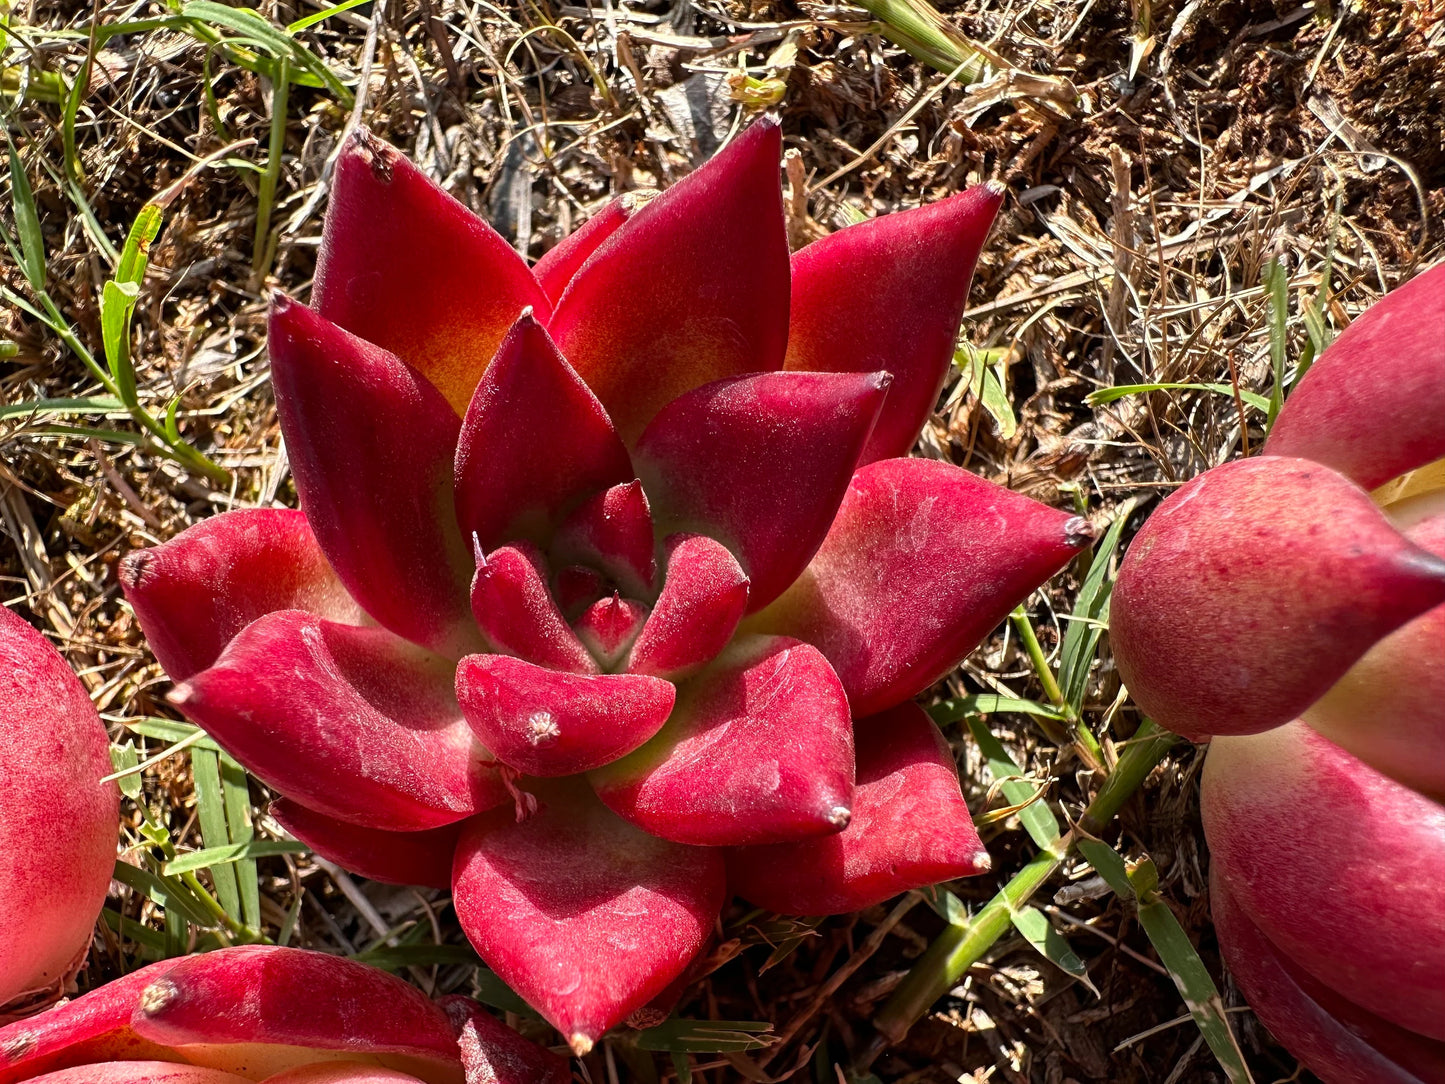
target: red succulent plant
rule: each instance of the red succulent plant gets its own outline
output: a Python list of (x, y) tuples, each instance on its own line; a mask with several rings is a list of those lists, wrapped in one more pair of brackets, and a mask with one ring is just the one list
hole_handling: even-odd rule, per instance
[(941, 462), (905, 459), (947, 375), (974, 263), (1003, 195), (995, 184), (848, 228), (789, 255), (779, 182), (780, 128), (766, 119), (743, 131), (722, 154), (649, 202), (618, 200), (530, 268), (498, 235), (395, 151), (364, 132), (350, 139), (337, 163), (311, 306), (274, 299), (269, 346), (278, 413), (302, 510), (234, 510), (125, 561), (121, 581), (185, 712), (279, 794), (276, 818), (320, 853), (375, 879), (452, 887), (461, 924), (483, 958), (580, 1050), (674, 982), (709, 939), (731, 885), (754, 902), (799, 914), (855, 910), (904, 890), (987, 869), (945, 742), (912, 698), (948, 671), (1092, 536), (1087, 524)]
[(1444, 265), (1426, 271), (1370, 308), (1325, 351), (1283, 406), (1260, 457), (1216, 466), (1177, 491), (1150, 518), (1131, 545), (1112, 596), (1111, 635), (1121, 674), (1140, 707), (1174, 730), (1211, 744), (1200, 788), (1204, 825), (1211, 852), (1211, 903), (1223, 955), (1255, 1011), (1281, 1042), (1328, 1084), (1445, 1084), (1445, 781), (1445, 336)]
[(0, 1030), (0, 1084), (239, 1084), (248, 1080), (275, 1084), (566, 1084), (571, 1075), (564, 1060), (522, 1038), (467, 998), (453, 996), (434, 1003), (404, 981), (361, 963), (316, 952), (277, 947), (243, 946), (152, 964), (55, 1008)]

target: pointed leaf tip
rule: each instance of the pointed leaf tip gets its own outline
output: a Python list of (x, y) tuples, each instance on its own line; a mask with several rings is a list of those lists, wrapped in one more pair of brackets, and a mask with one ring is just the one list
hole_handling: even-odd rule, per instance
[(792, 256), (792, 298), (786, 369), (809, 371), (888, 371), (895, 378), (861, 459), (862, 463), (907, 454), (935, 404), (948, 370), (977, 259), (1003, 198), (1002, 186), (979, 185), (934, 204), (884, 216), (843, 229), (804, 248)]
[(754, 123), (711, 160), (657, 197), (626, 221), (595, 250), (571, 280), (549, 325), (560, 347), (609, 412), (625, 442), (632, 443), (662, 406), (689, 390), (723, 377), (781, 368), (787, 344), (788, 253), (779, 174), (782, 135), (774, 122)]

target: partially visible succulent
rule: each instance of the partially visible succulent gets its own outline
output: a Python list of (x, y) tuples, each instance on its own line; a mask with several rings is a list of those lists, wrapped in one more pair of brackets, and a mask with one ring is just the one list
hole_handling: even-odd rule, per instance
[(108, 737), (83, 685), (48, 641), (21, 618), (0, 606), (0, 842), (0, 1021), (38, 1009), (59, 997), (82, 964), (111, 879), (119, 830), (119, 793), (114, 783), (101, 782), (111, 771)]
[(1203, 823), (1212, 854), (1211, 901), (1223, 955), (1259, 1018), (1326, 1084), (1441, 1084), (1445, 1078), (1445, 722), (1445, 265), (1422, 274), (1369, 309), (1321, 356), (1286, 403), (1259, 458), (1217, 466), (1176, 491), (1147, 522), (1129, 549), (1113, 595), (1110, 632), (1121, 673), (1141, 708), (1181, 734), (1211, 742), (1202, 784)]
[(731, 885), (756, 902), (794, 913), (846, 911), (988, 867), (942, 736), (910, 699), (949, 671), (1024, 598), (1090, 541), (1089, 525), (941, 462), (906, 459), (947, 373), (975, 260), (1003, 194), (994, 184), (846, 229), (789, 256), (779, 183), (780, 129), (766, 119), (743, 131), (721, 155), (651, 201), (619, 200), (529, 269), (503, 240), (396, 152), (362, 132), (340, 153), (310, 308), (277, 296), (269, 324), (273, 390), (302, 509), (232, 511), (125, 561), (121, 581), (158, 657), (178, 684), (173, 700), (276, 792), (277, 819), (324, 855), (376, 879), (451, 887), (464, 930), (487, 962), (581, 1051), (674, 982), (707, 944)]
[(363, 964), (317, 952), (277, 947), (243, 946), (151, 964), (65, 1004), (0, 1030), (0, 1084), (237, 1084), (248, 1080), (273, 1084), (564, 1084), (571, 1079), (565, 1060), (523, 1039), (467, 998), (452, 996), (435, 1003), (400, 979)]

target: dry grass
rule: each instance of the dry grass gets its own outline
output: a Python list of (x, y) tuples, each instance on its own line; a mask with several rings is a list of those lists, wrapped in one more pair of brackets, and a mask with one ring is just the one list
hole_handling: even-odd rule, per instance
[[(36, 193), (48, 256), (49, 289), (83, 341), (99, 351), (99, 293), (109, 266), (62, 180), (74, 164), (97, 227), (117, 246), (143, 203), (223, 145), (251, 140), (193, 178), (173, 202), (141, 293), (134, 350), (142, 401), (157, 415), (178, 394), (183, 434), (233, 473), (227, 490), (130, 445), (53, 431), (54, 417), (0, 419), (0, 581), (6, 601), (49, 632), (81, 674), (118, 740), (136, 719), (164, 714), (165, 683), (115, 585), (115, 560), (229, 506), (295, 502), (281, 451), (262, 338), (266, 285), (306, 295), (318, 238), (328, 164), (350, 115), (365, 119), (535, 258), (613, 193), (672, 182), (708, 155), (747, 114), (742, 99), (778, 109), (790, 150), (790, 229), (797, 244), (857, 218), (926, 202), (987, 178), (1003, 180), (1011, 194), (978, 271), (964, 337), (995, 365), (1017, 425), (1002, 424), (972, 393), (953, 394), (924, 434), (923, 449), (1050, 502), (1082, 499), (1101, 520), (1135, 498), (1142, 513), (1167, 488), (1261, 440), (1262, 417), (1226, 394), (1165, 390), (1090, 409), (1084, 395), (1113, 384), (1218, 382), (1268, 394), (1271, 376), (1262, 268), (1275, 255), (1289, 268), (1292, 358), (1305, 343), (1301, 306), (1317, 296), (1335, 328), (1445, 250), (1445, 24), (1429, 0), (1380, 0), (1299, 7), (1292, 1), (964, 0), (946, 11), (954, 25), (1016, 69), (969, 89), (889, 45), (863, 11), (805, 0), (489, 4), (483, 0), (378, 0), (307, 29), (300, 38), (359, 88), (353, 115), (326, 89), (290, 89), (270, 232), (256, 253), (256, 218), (277, 90), (192, 32), (163, 28), (111, 38), (92, 53), (75, 28), (158, 15), (158, 4), (17, 0), (0, 103)], [(1196, 1082), (1223, 1080), (1128, 910), (1087, 879), (1052, 885), (1039, 899), (1088, 966), (1098, 997), (1049, 966), (1018, 937), (1006, 938), (873, 1070), (883, 1081)], [(749, 1059), (694, 1057), (694, 1080), (835, 1079), (872, 1036), (868, 1019), (943, 922), (911, 896), (904, 904), (804, 929), (750, 921), (725, 927), (712, 974), (689, 991), (689, 1016), (772, 1021), (793, 1042)], [(354, 953), (397, 937), (464, 945), (444, 897), (361, 882), (312, 859), (261, 861), (262, 920), (269, 935), (292, 923), (291, 943)], [(1166, 895), (1218, 976), (1208, 916), (1193, 750), (1172, 754), (1120, 819), (1117, 841), (1156, 860)], [(18, 349), (0, 368), (0, 404), (95, 393), (87, 371), (39, 322), (10, 308), (0, 330)], [(1071, 816), (1092, 793), (1091, 773), (1022, 717), (998, 715), (990, 727)], [(145, 771), (142, 799), (183, 850), (201, 846), (188, 755), (178, 754)], [(970, 659), (952, 687), (1040, 695), (1015, 639), (1001, 635)], [(585, 1061), (584, 1080), (647, 1080), (674, 1070), (619, 1041)], [(1112, 735), (1134, 727), (1106, 653), (1093, 674), (1086, 717)], [(1233, 1017), (1259, 1081), (1289, 1078), (1295, 1066), (1243, 1012)], [(135, 965), (140, 948), (103, 925), (82, 990)], [(1006, 877), (1033, 853), (1014, 819), (988, 828), (996, 866)], [(42, 99), (56, 72), (69, 81), (88, 77), (68, 159), (61, 104)], [(1076, 584), (1066, 574), (1031, 610), (1050, 650)], [(993, 801), (976, 749), (960, 737), (955, 746), (974, 809)], [(467, 988), (473, 969), (459, 964), (410, 970), (427, 989)], [(119, 885), (109, 907), (155, 929), (155, 905)], [(317, 6), (264, 0), (261, 13), (282, 26)], [(965, 903), (981, 904), (997, 887), (986, 879), (954, 886)], [(792, 935), (797, 951), (766, 971), (767, 943)], [(136, 802), (126, 802), (131, 860), (143, 845)], [(19, 269), (0, 259), (0, 282), (29, 297)], [(260, 832), (270, 835), (264, 787), (251, 783)], [(65, 422), (129, 430), (126, 419)], [(1067, 79), (1078, 97), (1048, 96)]]

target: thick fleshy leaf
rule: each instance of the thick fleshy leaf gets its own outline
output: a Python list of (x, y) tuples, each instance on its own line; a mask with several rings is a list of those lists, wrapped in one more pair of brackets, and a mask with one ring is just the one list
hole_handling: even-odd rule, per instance
[(506, 656), (478, 655), (463, 659), (456, 675), (457, 694), (469, 725), (499, 760), (525, 774), (544, 777), (570, 775), (602, 766), (637, 748), (660, 730), (674, 704), (675, 686), (661, 679), (636, 675), (576, 675), (550, 670)]
[(353, 824), (392, 831), (415, 831), (440, 827), (507, 800), (489, 753), (476, 745), (453, 694), (453, 665), (379, 629), (339, 625), (300, 611), (280, 611), (257, 620), (232, 641), (215, 665), (177, 687), (172, 700), (267, 785), (316, 811)]
[(500, 548), (479, 561), (470, 596), (475, 618), (492, 649), (550, 668), (578, 673), (596, 672), (597, 664), (568, 624), (551, 595), (545, 579), (545, 561), (537, 549), (525, 543)]
[(556, 532), (551, 551), (557, 565), (576, 564), (595, 567), (609, 577), (627, 594), (652, 598), (655, 569), (653, 521), (647, 497), (640, 482), (635, 480), (625, 484), (614, 486), (588, 500), (574, 511)]
[(649, 613), (647, 606), (633, 600), (623, 599), (615, 592), (611, 597), (599, 600), (580, 615), (575, 624), (575, 632), (605, 672), (617, 670), (617, 664), (632, 646), (644, 625)]
[(364, 1063), (343, 1061), (337, 1062), (329, 1061), (300, 1066), (266, 1077), (261, 1084), (412, 1084), (420, 1079), (409, 1074)]
[(397, 151), (362, 129), (353, 135), (337, 159), (313, 292), (313, 303), (326, 318), (358, 336), (397, 355), (422, 374), (439, 390), (459, 416), (465, 411), (476, 386), (508, 328), (527, 305), (545, 316), (550, 304), (523, 260), (491, 227), (439, 187)]
[(1146, 521), (1123, 560), (1111, 600), (1110, 637), (1120, 673), (1139, 707), (1166, 728), (1196, 740), (1214, 734), (1254, 733), (1286, 722), (1303, 712), (1382, 637), (1445, 599), (1445, 561), (1408, 542), (1359, 487), (1327, 467), (1300, 459), (1263, 456), (1216, 466), (1174, 492)]
[(106, 1064), (77, 1066), (31, 1079), (31, 1084), (247, 1084), (248, 1078), (214, 1069), (166, 1061), (121, 1061)]
[(569, 1084), (572, 1075), (567, 1061), (524, 1039), (469, 998), (454, 995), (439, 999), (438, 1004), (448, 1016), (456, 1033), (468, 1084)]
[(119, 564), (119, 582), (140, 623), (150, 647), (173, 681), (182, 681), (213, 663), (227, 643), (255, 618), (280, 609), (303, 609), (342, 623), (363, 623), (365, 615), (337, 578), (315, 540), (304, 514), (297, 509), (239, 509), (205, 519), (160, 546), (127, 554)]
[(666, 576), (657, 604), (633, 647), (627, 670), (680, 681), (717, 656), (731, 639), (747, 605), (749, 581), (730, 550), (706, 535), (679, 534), (669, 538)]
[(822, 655), (812, 646), (782, 637), (759, 637), (740, 642), (679, 691), (677, 708), (656, 738), (634, 754), (591, 774), (595, 790), (610, 808), (653, 835), (683, 843), (716, 846), (768, 843), (838, 832), (848, 824), (853, 797), (854, 757), (852, 727), (844, 692)]
[(457, 519), (467, 538), (477, 537), (485, 550), (521, 538), (544, 542), (561, 518), (576, 502), (610, 485), (628, 481), (634, 476), (628, 455), (597, 399), (568, 364), (535, 316), (525, 312), (511, 328), (471, 400), (456, 449)]
[(0, 605), (0, 790), (5, 806), (0, 816), (0, 975), (0, 1020), (7, 1014), (6, 1005), (17, 999), (36, 1009), (58, 998), (82, 963), (110, 883), (116, 852), (120, 794), (114, 783), (102, 781), (112, 770), (106, 729), (81, 682), (49, 641), (20, 617)]
[(310, 1051), (345, 1051), (349, 1059), (368, 1060), (431, 1080), (461, 1079), (461, 1068), (453, 1030), (445, 1013), (411, 985), (378, 969), (337, 956), (290, 948), (246, 946), (186, 957), (141, 991), (131, 1023), (135, 1033), (149, 1041), (175, 1047), (191, 1062), (233, 1072), (266, 1076), (318, 1059)]
[(527, 784), (540, 797), (540, 811), (520, 824), (499, 813), (475, 819), (463, 835), (454, 872), (454, 901), (463, 929), (488, 965), (563, 1034), (576, 1054), (583, 1054), (609, 1029), (664, 989), (704, 947), (726, 896), (722, 852), (665, 842), (630, 825), (604, 808), (580, 780)]
[(1278, 1041), (1327, 1084), (1434, 1084), (1445, 1079), (1445, 1045), (1366, 1011), (1297, 968), (1255, 926), (1233, 898), (1222, 876), (1211, 870), (1210, 905), (1221, 953), (1251, 1008)]
[(975, 264), (1006, 190), (997, 182), (987, 182), (931, 205), (888, 215), (850, 226), (803, 248), (792, 257), (791, 315), (786, 369), (829, 372), (889, 372), (894, 378), (877, 424), (862, 456), (863, 463), (907, 454), (935, 404), (950, 365)]
[(453, 507), (452, 457), (461, 423), (437, 390), (398, 358), (347, 333), (304, 306), (278, 294), (272, 301), (268, 343), (277, 408), (295, 482), (312, 531), (331, 565), (353, 598), (379, 623), (400, 635), (453, 658), (477, 647), (466, 599), (473, 561), (457, 527)]
[(131, 1027), (131, 1018), (142, 991), (173, 968), (179, 961), (166, 960), (140, 968), (85, 995), (0, 1029), (0, 1084), (12, 1084), (66, 1068), (115, 1060), (180, 1060), (180, 1056), (165, 1046), (140, 1038)]
[(946, 463), (899, 458), (871, 464), (856, 471), (829, 534), (807, 570), (787, 593), (745, 623), (744, 630), (791, 635), (818, 646), (842, 681), (856, 716), (870, 715), (911, 698), (953, 668), (1021, 602), (1092, 540), (1090, 524), (1005, 489)]
[[(1443, 602), (1377, 642), (1324, 696), (1309, 707), (1302, 717), (1310, 726), (1383, 773), (1445, 803), (1445, 606)], [(1445, 559), (1445, 488), (1425, 493), (1385, 508), (1386, 514), (1411, 542)]]
[(710, 383), (668, 404), (647, 428), (637, 445), (635, 461), (661, 529), (696, 531), (713, 536), (731, 547), (751, 580), (749, 606), (755, 610), (773, 600), (798, 578), (827, 533), (888, 388), (887, 374), (769, 373)]
[(788, 915), (842, 914), (861, 910), (907, 890), (986, 872), (992, 865), (977, 833), (960, 788), (956, 764), (941, 733), (919, 706), (910, 702), (856, 723), (857, 778), (851, 823), (836, 835), (768, 846), (739, 848), (728, 853), (730, 887), (754, 904)]
[(610, 202), (541, 257), (533, 267), (533, 274), (551, 303), (555, 305), (576, 273), (597, 248), (657, 193), (653, 190), (642, 189), (625, 193)]
[(384, 883), (433, 887), (446, 890), (450, 887), (450, 870), (463, 821), (428, 830), (409, 832), (396, 832), (358, 826), (316, 812), (288, 798), (275, 798), (270, 805), (270, 813), (285, 830), (328, 860), (354, 873)]
[(569, 283), (549, 325), (561, 349), (606, 408), (623, 439), (631, 444), (661, 407), (691, 389), (727, 376), (780, 369), (785, 355), (788, 327), (789, 260), (779, 180), (781, 133), (776, 121), (763, 117), (714, 158), (650, 202), (598, 247)]
[(1201, 783), (1201, 807), (1214, 870), (1243, 911), (1281, 953), (1314, 978), (1365, 1009), (1436, 1040), (1445, 1040), (1445, 857), (1445, 807), (1380, 774), (1298, 721), (1257, 735), (1213, 739)]
[(1270, 431), (1265, 454), (1309, 459), (1329, 465), (1368, 489), (1445, 455), (1445, 352), (1445, 263), (1422, 273), (1369, 307), (1317, 360), (1291, 394)]

